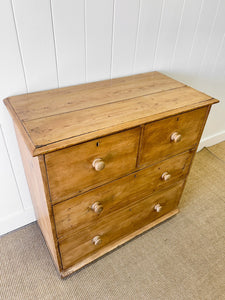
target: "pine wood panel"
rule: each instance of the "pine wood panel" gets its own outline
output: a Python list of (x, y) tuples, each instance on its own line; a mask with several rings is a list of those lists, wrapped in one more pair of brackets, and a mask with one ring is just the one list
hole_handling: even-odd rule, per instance
[(52, 213), (52, 208), (50, 202), (50, 198), (48, 186), (48, 181), (47, 181), (45, 164), (43, 156), (33, 158), (30, 153), (26, 145), (23, 141), (21, 134), (17, 127), (15, 126), (17, 138), (20, 149), (26, 176), (35, 210), (37, 220), (40, 228), (44, 237), (49, 250), (52, 256), (54, 262), (56, 266), (59, 271), (61, 270), (61, 259), (59, 255), (57, 242), (56, 237), (55, 226)]
[[(88, 228), (60, 242), (60, 252), (62, 257), (63, 269), (67, 268), (91, 254), (96, 253), (109, 244), (121, 239), (122, 238), (143, 227), (166, 214), (176, 209), (177, 207), (182, 190), (183, 181), (176, 186), (153, 195), (135, 204), (118, 211), (115, 214), (108, 217), (102, 218), (97, 222)], [(94, 245), (92, 239), (98, 235), (102, 241), (100, 245)], [(156, 204), (160, 204), (162, 208), (160, 212), (156, 212), (154, 208)]]
[[(77, 86), (63, 89), (55, 90), (9, 98), (4, 101), (16, 122), (20, 123), (19, 127), (24, 131), (25, 141), (34, 156), (57, 150), (106, 135), (133, 127), (178, 113), (218, 102), (218, 101), (189, 87), (185, 87), (180, 83), (173, 80), (166, 76), (156, 72), (137, 75), (110, 81), (105, 81), (97, 83)], [(29, 119), (23, 120), (25, 115), (29, 116)], [(61, 95), (68, 94), (65, 98)]]
[(178, 207), (168, 213), (146, 225), (125, 236), (120, 239), (113, 242), (107, 245), (103, 248), (97, 252), (95, 252), (91, 254), (79, 261), (73, 264), (72, 266), (65, 269), (60, 272), (61, 277), (64, 278), (72, 273), (76, 271), (95, 260), (124, 244), (128, 242), (132, 239), (152, 228), (177, 214), (179, 211)]
[[(148, 124), (144, 127), (139, 164), (140, 166), (153, 163), (159, 161), (164, 157), (175, 155), (195, 146), (198, 140), (198, 137), (201, 130), (205, 121), (205, 119), (208, 113), (208, 106), (200, 109), (195, 110), (181, 114), (155, 122)], [(171, 139), (172, 134), (176, 132), (181, 135), (181, 140), (177, 142), (173, 142)]]
[(166, 116), (170, 115), (172, 109), (182, 108), (182, 110), (189, 109), (191, 104), (202, 106), (204, 101), (211, 98), (188, 87), (182, 88), (147, 96), (132, 99), (85, 109), (80, 111), (75, 111), (48, 117), (24, 122), (24, 125), (32, 139), (34, 144), (39, 148), (43, 145), (51, 144), (50, 146), (54, 149), (55, 146), (51, 143), (55, 143), (61, 140), (68, 140), (72, 137), (77, 137), (81, 142), (84, 136), (90, 136), (92, 132), (97, 135), (101, 134), (101, 130), (108, 129), (108, 133), (112, 133), (112, 127), (115, 130), (126, 129), (133, 126), (136, 126), (143, 122), (143, 123), (152, 121), (157, 114), (165, 112)]
[[(31, 153), (35, 156), (51, 152), (68, 147), (94, 139), (105, 136), (111, 134), (134, 127), (138, 126), (138, 125), (165, 118), (171, 115), (175, 115), (181, 113), (185, 111), (189, 111), (203, 106), (203, 101), (198, 103), (192, 104), (188, 106), (176, 108), (175, 110), (169, 112), (169, 111), (162, 112), (152, 116), (147, 116), (140, 119), (135, 119), (131, 121), (123, 123), (112, 125), (108, 127), (95, 131), (87, 133), (83, 135), (74, 136), (70, 138), (64, 140), (60, 140), (54, 143), (52, 143), (42, 146), (32, 146)], [(204, 101), (204, 106), (209, 106), (219, 102), (212, 98)], [(31, 140), (27, 140), (27, 134), (26, 139), (28, 145)]]
[(119, 101), (159, 92), (184, 86), (185, 85), (158, 72), (152, 72), (137, 75), (90, 83), (50, 90), (10, 97), (9, 100), (19, 118), (24, 121), (45, 117), (88, 108), (108, 103), (111, 103)]
[[(178, 212), (177, 207), (191, 163), (211, 105), (219, 101), (208, 96), (158, 73), (148, 73), (120, 79), (68, 88), (59, 90), (59, 96), (54, 90), (36, 94), (5, 99), (5, 103), (12, 115), (18, 132), (25, 167), (40, 226), (54, 260), (62, 276), (66, 275), (156, 224)], [(171, 146), (170, 139), (173, 132), (176, 132), (177, 146)], [(23, 141), (27, 144), (30, 151), (28, 156), (28, 150)], [(21, 114), (27, 116), (24, 120)], [(32, 155), (39, 157), (32, 159)], [(162, 177), (168, 181), (163, 182)], [(45, 95), (45, 99), (40, 98)]]
[[(47, 169), (52, 202), (55, 203), (73, 196), (83, 191), (112, 180), (128, 173), (134, 170), (136, 166), (136, 162), (139, 140), (140, 128), (136, 128), (131, 130), (126, 131), (72, 147), (58, 151), (46, 154), (46, 165)], [(93, 161), (96, 159), (102, 159), (105, 164), (105, 168), (100, 171), (96, 171), (93, 167)]]
[[(84, 227), (88, 227), (92, 224), (99, 221), (103, 217), (117, 210), (140, 200), (156, 191), (169, 185), (173, 184), (185, 177), (189, 169), (189, 166), (193, 155), (193, 151), (188, 152), (176, 156), (150, 167), (127, 176), (86, 193), (62, 202), (53, 206), (53, 210), (58, 238), (63, 237), (70, 234), (70, 231), (77, 231)], [(97, 203), (102, 206), (103, 210), (99, 213), (92, 210), (92, 205)], [(161, 176), (167, 171), (171, 176), (171, 178), (165, 181)]]

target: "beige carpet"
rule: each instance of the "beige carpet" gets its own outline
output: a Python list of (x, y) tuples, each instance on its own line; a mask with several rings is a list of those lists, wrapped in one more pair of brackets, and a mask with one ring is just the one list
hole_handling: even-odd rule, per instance
[(225, 161), (225, 141), (223, 142), (222, 142), (216, 145), (210, 147), (207, 149), (219, 158), (224, 161)]
[[(180, 205), (180, 213), (176, 216), (135, 239), (108, 255), (91, 264), (64, 280), (60, 279), (55, 269), (36, 223), (32, 224), (2, 237), (0, 242), (1, 282), (0, 299), (33, 299), (121, 299), (186, 300), (190, 299), (199, 300), (220, 300), (225, 299), (225, 209), (225, 143), (221, 145), (215, 146), (213, 152), (203, 149), (196, 157)], [(218, 158), (212, 153), (218, 154)]]

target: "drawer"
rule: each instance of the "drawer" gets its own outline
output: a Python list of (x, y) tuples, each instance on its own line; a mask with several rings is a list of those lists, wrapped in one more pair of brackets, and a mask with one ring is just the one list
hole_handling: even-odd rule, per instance
[(205, 108), (197, 109), (192, 111), (167, 118), (162, 120), (147, 124), (144, 129), (142, 140), (142, 145), (140, 153), (139, 164), (140, 166), (149, 165), (162, 159), (182, 152), (195, 146), (196, 144), (207, 114), (208, 107), (203, 107)]
[(149, 224), (158, 218), (159, 218), (176, 209), (179, 201), (183, 186), (183, 181), (169, 189), (161, 191), (132, 205), (118, 211), (111, 215), (101, 219), (86, 229), (80, 231), (66, 239), (59, 242), (59, 246), (62, 260), (63, 268), (65, 269), (80, 261), (86, 257), (97, 252), (101, 252), (101, 256), (104, 252), (104, 247), (114, 243), (124, 237), (133, 233), (139, 229)]
[(112, 135), (61, 150), (47, 154), (46, 154), (45, 158), (50, 190), (52, 202), (53, 204), (65, 199), (69, 198), (84, 191), (95, 187), (100, 184), (110, 181), (135, 170), (139, 140), (140, 127), (125, 131)]
[(93, 190), (86, 193), (54, 205), (53, 208), (57, 234), (58, 238), (68, 235), (72, 231), (89, 226), (90, 224), (98, 221), (98, 220), (114, 211), (127, 206), (149, 195), (160, 188), (164, 188), (184, 178), (188, 171), (192, 155), (190, 151), (171, 158), (147, 168), (129, 175)]

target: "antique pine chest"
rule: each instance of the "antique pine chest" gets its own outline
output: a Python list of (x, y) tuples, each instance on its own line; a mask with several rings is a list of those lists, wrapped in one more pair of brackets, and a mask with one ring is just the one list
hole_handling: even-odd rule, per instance
[(66, 276), (127, 241), (174, 215), (178, 212), (178, 205), (211, 105), (218, 101), (158, 72), (152, 72), (143, 74), (98, 82), (10, 97), (4, 100), (14, 122), (28, 183), (38, 222), (54, 262), (62, 277)]

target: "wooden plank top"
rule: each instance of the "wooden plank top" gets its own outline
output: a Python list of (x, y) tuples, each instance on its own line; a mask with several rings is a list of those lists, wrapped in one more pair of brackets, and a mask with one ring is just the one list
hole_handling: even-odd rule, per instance
[(5, 104), (10, 112), (14, 121), (24, 137), (25, 141), (33, 156), (50, 152), (80, 143), (109, 134), (137, 126), (152, 121), (196, 108), (212, 104), (219, 102), (218, 101), (175, 80), (158, 72), (152, 72), (120, 78), (45, 91), (32, 93), (10, 97), (4, 100)]

